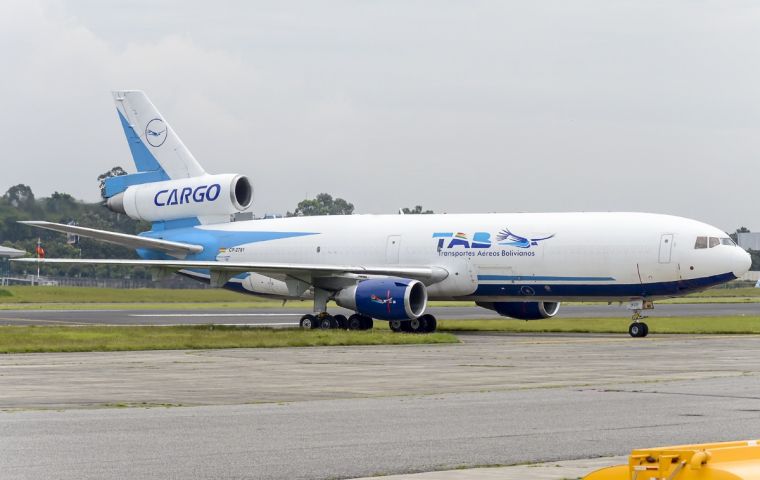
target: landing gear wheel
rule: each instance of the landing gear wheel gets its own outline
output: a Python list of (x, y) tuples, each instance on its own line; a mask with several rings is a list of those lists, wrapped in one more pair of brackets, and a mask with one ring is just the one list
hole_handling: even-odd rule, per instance
[(426, 322), (421, 318), (415, 318), (417, 319), (412, 319), (408, 322), (409, 328), (409, 332), (414, 333), (424, 333), (426, 326)]
[(373, 320), (371, 317), (367, 316), (362, 316), (362, 330), (369, 330), (373, 328)]
[(389, 326), (392, 331), (397, 333), (402, 331), (402, 321), (400, 320), (393, 320), (389, 321)]
[(347, 326), (349, 330), (362, 330), (363, 323), (361, 314), (354, 314), (348, 317)]
[(348, 322), (347, 318), (343, 315), (342, 314), (338, 314), (333, 317), (336, 321), (338, 326), (336, 328), (345, 329), (343, 330), (348, 329)]
[(631, 337), (640, 338), (647, 336), (648, 332), (648, 327), (646, 323), (640, 322), (633, 322), (629, 327), (629, 333)]
[(424, 322), (425, 326), (424, 333), (430, 333), (435, 332), (437, 325), (437, 320), (432, 314), (426, 314), (419, 318)]
[(329, 329), (333, 329), (337, 328), (338, 324), (335, 318), (329, 315), (324, 315), (319, 321), (319, 328), (324, 330)]
[(312, 329), (317, 328), (317, 318), (313, 315), (307, 314), (302, 316), (300, 322), (300, 327), (304, 329)]

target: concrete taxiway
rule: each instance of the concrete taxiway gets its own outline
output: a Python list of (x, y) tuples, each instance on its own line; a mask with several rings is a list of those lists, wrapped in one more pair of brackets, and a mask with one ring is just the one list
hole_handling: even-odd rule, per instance
[(760, 431), (760, 336), (727, 336), (653, 335), (643, 340), (620, 335), (548, 335), (483, 334), (462, 336), (461, 345), (385, 346), (7, 355), (0, 356), (0, 465), (3, 478), (220, 478), (309, 479), (350, 478), (485, 465), (565, 460), (627, 454), (634, 447), (752, 438)]
[[(126, 310), (112, 309), (90, 310), (0, 310), (0, 325), (83, 325), (94, 324), (117, 325), (157, 325), (225, 323), (279, 327), (295, 326), (304, 312), (294, 309), (282, 308), (242, 309), (226, 308), (225, 309), (199, 310), (164, 309), (158, 310)], [(760, 303), (717, 303), (713, 304), (658, 304), (650, 315), (656, 317), (693, 316), (760, 316)], [(617, 305), (589, 305), (567, 304), (561, 307), (558, 318), (626, 318), (631, 316), (629, 311)], [(478, 307), (441, 307), (428, 310), (439, 319), (470, 319), (503, 318), (489, 310)], [(350, 311), (334, 307), (330, 312), (350, 315)]]

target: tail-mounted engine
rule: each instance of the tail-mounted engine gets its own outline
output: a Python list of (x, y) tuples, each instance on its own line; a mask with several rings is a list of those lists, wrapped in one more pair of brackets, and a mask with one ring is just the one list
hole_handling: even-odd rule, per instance
[(219, 216), (230, 215), (247, 209), (252, 205), (253, 189), (250, 182), (246, 176), (233, 174), (220, 174), (132, 185), (122, 192), (108, 198), (106, 205), (112, 211), (125, 214), (134, 219), (155, 222), (203, 216)]
[(418, 318), (424, 313), (427, 303), (427, 292), (424, 284), (416, 280), (397, 278), (377, 278), (362, 281), (355, 285), (341, 290), (335, 297), (336, 303), (340, 306), (374, 318), (386, 320), (406, 320)]

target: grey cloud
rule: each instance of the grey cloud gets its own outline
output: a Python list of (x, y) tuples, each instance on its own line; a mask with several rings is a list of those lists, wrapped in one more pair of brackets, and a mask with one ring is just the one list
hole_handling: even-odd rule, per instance
[(752, 196), (758, 155), (760, 10), (747, 2), (485, 2), (133, 2), (119, 6), (97, 1), (9, 2), (0, 7), (0, 48), (8, 67), (0, 81), (4, 161), (24, 165), (0, 179), (0, 191), (15, 183), (28, 183), (42, 196), (59, 189), (90, 200), (97, 199), (96, 175), (116, 164), (132, 167), (108, 93), (113, 88), (144, 88), (209, 171), (250, 173), (257, 187), (255, 211), (286, 212), (305, 196), (325, 191), (351, 200), (361, 212), (395, 212), (398, 207), (417, 204), (447, 212), (511, 211), (638, 210), (671, 213), (700, 219), (729, 230), (743, 224), (760, 230)]

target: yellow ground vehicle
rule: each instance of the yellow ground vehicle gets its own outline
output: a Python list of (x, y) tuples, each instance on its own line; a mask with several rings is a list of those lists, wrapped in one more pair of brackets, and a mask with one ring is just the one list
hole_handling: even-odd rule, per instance
[(619, 465), (598, 470), (585, 476), (583, 480), (747, 480), (760, 480), (760, 447), (759, 440), (687, 445), (633, 450), (630, 456), (628, 465)]

